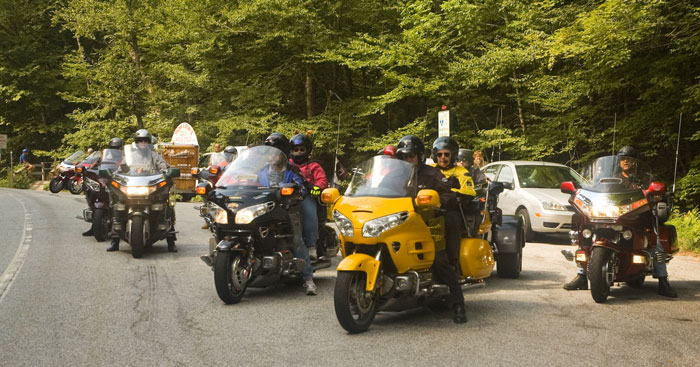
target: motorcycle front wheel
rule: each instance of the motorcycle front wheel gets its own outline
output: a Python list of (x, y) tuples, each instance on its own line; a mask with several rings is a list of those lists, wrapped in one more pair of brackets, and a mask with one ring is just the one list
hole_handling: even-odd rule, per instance
[(93, 214), (92, 225), (92, 229), (95, 239), (99, 242), (105, 241), (108, 230), (108, 226), (109, 220), (105, 209), (100, 208), (94, 210)]
[(215, 287), (218, 295), (225, 304), (234, 304), (239, 302), (242, 298), (246, 290), (248, 277), (247, 269), (242, 265), (242, 261), (240, 253), (236, 252), (218, 252), (215, 257), (214, 268), (214, 273)]
[(131, 220), (131, 227), (129, 237), (129, 244), (132, 250), (132, 256), (135, 258), (140, 258), (143, 256), (145, 236), (144, 229), (144, 222), (142, 216), (134, 216)]
[(55, 177), (53, 178), (52, 178), (49, 184), (49, 188), (50, 192), (55, 193), (56, 193), (60, 192), (63, 188), (63, 179), (60, 177)]
[(594, 247), (591, 252), (588, 275), (590, 280), (591, 294), (596, 303), (603, 303), (606, 301), (609, 294), (612, 282), (608, 278), (612, 271), (611, 266), (611, 261), (612, 251), (602, 247)]
[(72, 194), (77, 195), (81, 193), (83, 189), (82, 186), (81, 182), (80, 182), (77, 180), (72, 180), (70, 181), (69, 190)]
[(339, 322), (344, 329), (350, 333), (359, 333), (368, 330), (376, 315), (377, 309), (377, 304), (375, 295), (366, 291), (366, 273), (359, 271), (340, 271), (338, 275), (335, 286), (334, 297), (334, 303), (336, 315)]

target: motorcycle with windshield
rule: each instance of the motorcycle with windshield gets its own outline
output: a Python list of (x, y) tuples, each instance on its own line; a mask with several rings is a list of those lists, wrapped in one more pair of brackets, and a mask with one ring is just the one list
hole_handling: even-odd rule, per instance
[(117, 234), (131, 246), (133, 258), (141, 258), (145, 248), (151, 247), (155, 242), (165, 239), (169, 245), (174, 244), (176, 236), (174, 229), (175, 217), (174, 204), (170, 200), (170, 190), (173, 185), (173, 178), (179, 177), (180, 171), (176, 168), (171, 168), (164, 172), (159, 171), (155, 166), (152, 159), (152, 145), (144, 149), (133, 143), (124, 147), (124, 156), (119, 169), (114, 174), (107, 169), (99, 169), (99, 177), (108, 179), (112, 201), (113, 218), (112, 231)]
[[(223, 152), (209, 154), (206, 159), (209, 163), (206, 168), (192, 167), (191, 172), (192, 176), (198, 180), (198, 185), (201, 183), (208, 182), (211, 187), (215, 186), (217, 182), (229, 164), (229, 157)], [(194, 208), (200, 211), (200, 217), (202, 217), (211, 229), (213, 219), (209, 214), (209, 205), (206, 196), (201, 196), (204, 204)]]
[[(606, 302), (614, 282), (623, 282), (634, 288), (641, 288), (647, 275), (655, 274), (655, 263), (667, 263), (672, 258), (670, 254), (676, 251), (676, 232), (673, 226), (664, 224), (670, 213), (670, 197), (663, 183), (652, 181), (651, 171), (647, 165), (633, 157), (616, 155), (597, 158), (588, 164), (582, 171), (583, 181), (579, 183), (565, 182), (561, 184), (561, 192), (571, 194), (570, 202), (575, 208), (571, 234), (572, 243), (579, 246), (574, 256), (569, 255), (568, 259), (575, 260), (578, 266), (588, 270), (591, 294), (596, 303)], [(655, 249), (660, 245), (665, 250), (661, 253)]]
[[(447, 286), (436, 281), (431, 269), (437, 248), (445, 248), (444, 223), (438, 192), (417, 187), (417, 168), (412, 164), (385, 156), (375, 156), (355, 169), (349, 186), (342, 197), (336, 188), (325, 189), (321, 197), (325, 203), (332, 204), (332, 216), (340, 232), (342, 260), (337, 267), (338, 273), (334, 293), (334, 303), (336, 315), (342, 327), (351, 333), (363, 332), (368, 329), (378, 311), (400, 311), (446, 297), (449, 292)], [(477, 220), (469, 222), (477, 228), (461, 238), (459, 257), (460, 278), (463, 287), (481, 285), (484, 279), (490, 276), (495, 264), (494, 254), (487, 238), (491, 238), (505, 248), (505, 241), (514, 242), (519, 252), (523, 243), (522, 226), (513, 228), (516, 232), (491, 236), (491, 224), (482, 210), (475, 213), (465, 212), (468, 217), (477, 216)], [(490, 187), (491, 203), (503, 189), (502, 183)], [(499, 213), (493, 205), (489, 205), (490, 213), (497, 222)], [(514, 262), (512, 272), (520, 271), (520, 263)]]
[(56, 175), (50, 180), (49, 189), (52, 193), (57, 193), (66, 188), (72, 193), (77, 195), (82, 191), (82, 187), (75, 174), (75, 169), (76, 165), (85, 154), (82, 150), (78, 150), (62, 161), (56, 168)]
[[(210, 240), (210, 254), (202, 257), (203, 261), (213, 269), (215, 287), (219, 298), (227, 304), (233, 304), (240, 301), (248, 287), (261, 288), (276, 284), (281, 281), (300, 279), (305, 264), (304, 260), (293, 255), (295, 246), (304, 246), (301, 236), (300, 207), (302, 196), (301, 188), (296, 183), (283, 183), (284, 174), (287, 168), (288, 159), (282, 151), (270, 146), (257, 146), (246, 150), (226, 169), (213, 188), (209, 182), (200, 183), (196, 191), (206, 199), (209, 214), (213, 220), (211, 228), (213, 234)], [(314, 270), (331, 266), (330, 259), (320, 258), (310, 264)]]
[(120, 149), (105, 149), (101, 152), (94, 152), (100, 156), (99, 162), (91, 167), (86, 167), (81, 164), (76, 167), (76, 172), (82, 176), (83, 185), (85, 189), (85, 194), (88, 207), (83, 210), (83, 219), (87, 222), (92, 224), (91, 230), (96, 240), (100, 242), (106, 239), (111, 229), (112, 218), (113, 214), (110, 204), (109, 191), (108, 193), (109, 179), (99, 177), (99, 170), (106, 170), (112, 173), (117, 170), (123, 158), (123, 151)]

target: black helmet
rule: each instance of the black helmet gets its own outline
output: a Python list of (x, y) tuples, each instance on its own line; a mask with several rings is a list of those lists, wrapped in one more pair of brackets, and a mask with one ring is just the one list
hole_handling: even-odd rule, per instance
[(135, 142), (137, 142), (140, 140), (147, 140), (150, 145), (152, 142), (152, 135), (145, 129), (140, 129), (135, 133), (134, 138)]
[[(292, 158), (296, 164), (300, 164), (306, 161), (309, 157), (313, 148), (313, 143), (310, 137), (305, 134), (298, 134), (293, 137), (289, 141), (292, 152)], [(302, 146), (307, 150), (303, 153), (295, 154), (293, 151), (295, 146)]]
[(397, 146), (396, 154), (397, 158), (402, 159), (406, 156), (414, 155), (415, 154), (418, 158), (419, 163), (424, 161), (425, 148), (424, 144), (417, 136), (413, 135), (407, 135), (401, 138)]
[(225, 153), (234, 154), (232, 155), (237, 155), (237, 149), (233, 146), (229, 146), (231, 145), (227, 146), (226, 146), (223, 151)]
[(450, 164), (452, 165), (456, 160), (459, 149), (458, 143), (455, 140), (448, 136), (443, 136), (437, 138), (434, 142), (432, 148), (432, 156), (433, 161), (437, 162), (437, 158), (436, 155), (437, 151), (446, 149), (450, 151)]
[(121, 149), (123, 146), (123, 140), (117, 137), (113, 137), (109, 142), (109, 148), (112, 149)]
[(627, 156), (635, 158), (637, 157), (637, 152), (633, 147), (629, 146), (624, 146), (618, 151), (617, 155), (620, 156)]
[(264, 145), (271, 146), (281, 150), (285, 155), (289, 155), (289, 142), (285, 135), (277, 132), (274, 132), (268, 136), (264, 141)]
[(468, 163), (470, 166), (472, 163), (473, 157), (473, 153), (471, 150), (467, 149), (459, 149), (459, 150), (456, 161)]

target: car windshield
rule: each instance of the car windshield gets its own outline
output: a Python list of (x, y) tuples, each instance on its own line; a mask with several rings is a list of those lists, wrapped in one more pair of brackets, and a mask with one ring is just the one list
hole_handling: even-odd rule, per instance
[(516, 165), (516, 170), (519, 181), (522, 188), (540, 188), (559, 189), (562, 182), (571, 181), (579, 185), (583, 181), (582, 177), (569, 167), (540, 165)]
[(216, 187), (228, 188), (237, 186), (260, 187), (275, 187), (285, 182), (288, 158), (282, 151), (274, 147), (262, 145), (253, 147), (244, 151), (224, 172), (221, 177), (217, 182)]
[(581, 186), (591, 191), (600, 192), (620, 192), (643, 189), (647, 187), (651, 182), (653, 177), (650, 169), (648, 165), (634, 157), (614, 155), (616, 156), (606, 156), (595, 159), (586, 165), (581, 172), (584, 179)]
[(350, 184), (344, 195), (354, 197), (366, 196), (395, 198), (402, 197), (411, 197), (415, 195), (417, 183), (417, 172), (414, 165), (401, 160), (386, 156), (376, 156), (361, 164), (359, 167), (355, 168)]
[(154, 154), (152, 144), (147, 144), (143, 147), (134, 143), (124, 146), (124, 158), (123, 162), (126, 166), (122, 165), (121, 173), (130, 176), (147, 176), (159, 174), (158, 170), (153, 161), (152, 154)]
[(70, 165), (74, 165), (76, 163), (80, 161), (78, 160), (86, 154), (81, 150), (78, 150), (71, 155), (67, 158), (63, 160), (63, 163)]

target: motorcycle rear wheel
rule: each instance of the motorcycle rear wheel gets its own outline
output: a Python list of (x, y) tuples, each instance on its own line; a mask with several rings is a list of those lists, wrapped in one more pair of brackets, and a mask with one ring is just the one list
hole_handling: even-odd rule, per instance
[(366, 273), (359, 271), (340, 271), (338, 275), (335, 286), (334, 295), (334, 303), (336, 315), (341, 326), (350, 333), (359, 333), (368, 330), (376, 315), (377, 309), (377, 302), (374, 294), (368, 294), (365, 287), (366, 283)]
[(144, 231), (144, 222), (142, 216), (134, 216), (131, 220), (131, 228), (130, 233), (129, 244), (132, 250), (132, 256), (135, 258), (140, 258), (143, 256), (145, 236)]
[(108, 220), (106, 210), (102, 208), (94, 209), (93, 216), (92, 225), (92, 229), (95, 239), (99, 242), (105, 241), (108, 230)]
[(71, 180), (69, 186), (69, 190), (72, 194), (77, 195), (81, 193), (83, 189), (82, 186), (82, 185), (79, 181), (75, 180)]
[[(220, 299), (226, 304), (233, 304), (237, 303), (242, 299), (247, 287), (247, 279), (240, 278), (242, 275), (245, 276), (244, 269), (240, 268), (241, 257), (239, 253), (225, 252), (217, 252), (214, 264), (214, 272), (215, 288)], [(234, 279), (235, 276), (239, 278)]]
[(590, 280), (590, 284), (591, 294), (596, 303), (603, 303), (606, 301), (610, 291), (611, 286), (607, 279), (608, 268), (610, 265), (610, 260), (612, 255), (612, 251), (601, 247), (594, 247), (591, 252), (588, 275)]
[(60, 192), (63, 188), (63, 179), (59, 177), (55, 177), (53, 178), (52, 178), (49, 184), (49, 188), (50, 192), (55, 193), (56, 193)]

